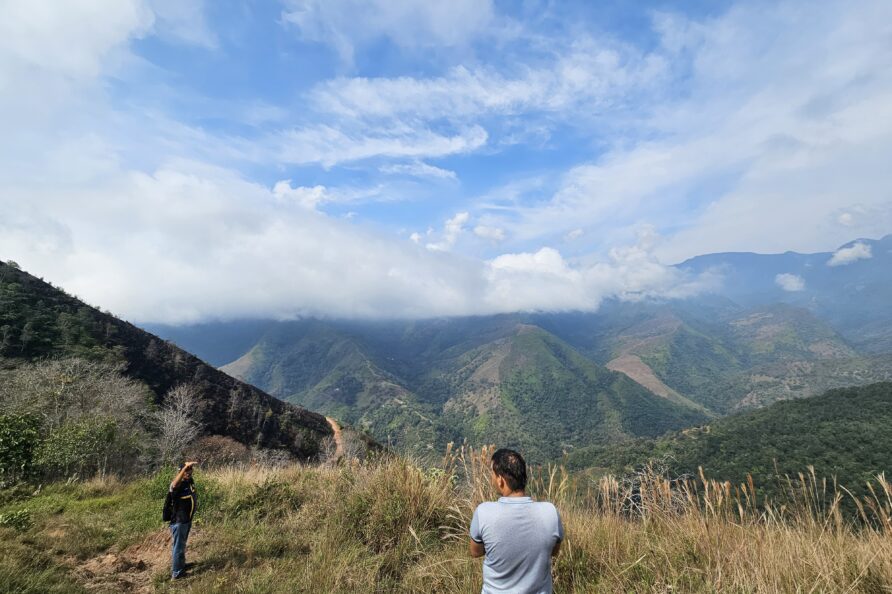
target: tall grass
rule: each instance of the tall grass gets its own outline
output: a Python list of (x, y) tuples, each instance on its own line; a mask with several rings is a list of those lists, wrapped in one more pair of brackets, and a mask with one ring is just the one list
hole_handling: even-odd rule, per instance
[[(529, 490), (534, 497), (555, 502), (562, 516), (567, 536), (553, 568), (556, 592), (892, 592), (892, 488), (882, 475), (873, 482), (867, 497), (856, 499), (843, 488), (816, 476), (812, 468), (795, 477), (783, 477), (784, 495), (766, 502), (751, 481), (736, 486), (700, 475), (673, 481), (653, 467), (629, 478), (571, 475), (559, 466), (531, 468)], [(227, 468), (197, 473), (201, 504), (191, 559), (199, 562), (195, 575), (184, 582), (169, 583), (164, 550), (149, 587), (157, 592), (400, 592), (437, 593), (480, 592), (482, 563), (467, 556), (467, 528), (476, 504), (497, 497), (490, 483), (489, 458), (493, 449), (448, 448), (441, 464), (431, 468), (396, 456), (330, 466)], [(80, 590), (59, 572), (76, 575), (77, 553), (63, 546), (55, 565), (49, 564), (52, 548), (46, 534), (79, 525), (67, 510), (107, 509), (109, 524), (129, 527), (108, 537), (122, 541), (110, 546), (114, 551), (139, 539), (133, 533), (161, 501), (104, 508), (100, 504), (121, 491), (147, 492), (164, 483), (166, 475), (135, 486), (105, 481), (65, 488), (70, 500), (61, 500), (60, 489), (0, 508), (0, 513), (29, 507), (35, 524), (31, 533), (20, 534), (0, 527), (8, 556), (0, 565), (0, 573), (22, 585), (36, 569), (26, 550), (36, 546), (42, 572), (33, 577), (61, 592)], [(160, 528), (143, 529), (144, 539), (164, 531)]]

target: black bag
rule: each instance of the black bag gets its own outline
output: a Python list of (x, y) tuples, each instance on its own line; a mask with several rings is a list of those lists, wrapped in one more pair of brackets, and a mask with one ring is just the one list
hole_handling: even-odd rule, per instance
[(172, 521), (174, 513), (174, 505), (173, 494), (170, 492), (168, 492), (164, 502), (164, 506), (162, 512), (162, 521), (167, 522)]

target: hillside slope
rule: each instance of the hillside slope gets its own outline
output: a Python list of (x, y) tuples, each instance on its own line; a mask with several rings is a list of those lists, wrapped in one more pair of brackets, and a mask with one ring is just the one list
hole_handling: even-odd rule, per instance
[(709, 417), (703, 410), (680, 399), (661, 398), (624, 376), (596, 364), (553, 335), (536, 326), (517, 321), (523, 317), (495, 316), (386, 325), (305, 320), (280, 324), (268, 331), (248, 353), (223, 369), (278, 396), (351, 421), (381, 440), (391, 442), (416, 453), (437, 450), (446, 443), (467, 438), (476, 443), (517, 444), (539, 461), (558, 458), (565, 449), (605, 440), (651, 435), (701, 422)]
[(145, 383), (151, 390), (159, 404), (169, 389), (188, 382), (196, 388), (198, 397), (197, 415), (205, 433), (228, 436), (248, 446), (283, 449), (302, 459), (313, 458), (318, 452), (322, 440), (333, 433), (324, 416), (277, 399), (208, 365), (184, 350), (111, 315), (100, 311), (11, 265), (0, 263), (0, 362), (7, 367), (26, 361), (47, 358), (75, 356), (123, 363), (125, 375)]
[(655, 436), (669, 430), (697, 424), (708, 418), (703, 411), (656, 395), (624, 375), (604, 368), (578, 353), (568, 344), (537, 326), (520, 324), (513, 335), (480, 349), (469, 355), (468, 364), (474, 366), (474, 373), (466, 378), (454, 373), (455, 393), (444, 406), (447, 411), (465, 414), (465, 433), (479, 442), (507, 443), (517, 445), (538, 459), (556, 459), (563, 452), (586, 444), (625, 439), (634, 436)]
[(701, 465), (708, 477), (737, 483), (745, 481), (748, 472), (758, 485), (771, 486), (777, 473), (794, 475), (812, 464), (818, 476), (837, 477), (840, 483), (858, 492), (869, 479), (880, 473), (892, 474), (892, 436), (888, 429), (892, 420), (892, 383), (879, 383), (866, 386), (832, 390), (813, 398), (782, 402), (761, 409), (719, 419), (704, 427), (687, 430), (658, 438), (579, 450), (569, 456), (570, 466), (576, 468), (594, 468), (623, 473), (654, 459), (666, 464), (672, 474), (696, 474)]

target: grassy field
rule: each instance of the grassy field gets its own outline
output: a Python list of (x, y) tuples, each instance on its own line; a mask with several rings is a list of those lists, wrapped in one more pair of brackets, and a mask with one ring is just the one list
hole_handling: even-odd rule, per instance
[[(335, 592), (480, 592), (480, 561), (467, 558), (467, 527), (474, 505), (493, 496), (488, 485), (487, 452), (449, 452), (439, 468), (422, 468), (402, 458), (329, 466), (294, 466), (282, 468), (227, 468), (197, 472), (200, 509), (190, 537), (189, 560), (196, 564), (190, 578), (170, 583), (168, 534), (159, 517), (169, 472), (124, 484), (110, 479), (0, 492), (0, 589), (6, 592), (47, 593), (88, 592), (231, 592), (248, 593)], [(555, 501), (563, 515), (567, 538), (554, 567), (556, 592), (892, 592), (892, 489), (882, 480), (877, 481), (871, 498), (860, 501), (860, 518), (845, 519), (838, 505), (846, 492), (807, 474), (789, 481), (786, 498), (767, 507), (753, 499), (753, 485), (734, 486), (700, 478), (683, 483), (666, 481), (651, 473), (631, 482), (566, 475), (560, 468), (537, 469), (530, 486), (535, 496)]]

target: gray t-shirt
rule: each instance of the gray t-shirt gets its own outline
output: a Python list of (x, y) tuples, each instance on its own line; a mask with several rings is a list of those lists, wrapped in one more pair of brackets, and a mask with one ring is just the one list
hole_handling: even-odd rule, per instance
[(563, 539), (563, 528), (558, 512), (553, 504), (546, 502), (535, 502), (529, 497), (502, 497), (496, 502), (481, 503), (474, 512), (470, 527), (470, 538), (485, 546), (482, 594), (552, 594), (551, 553), (556, 543)]

